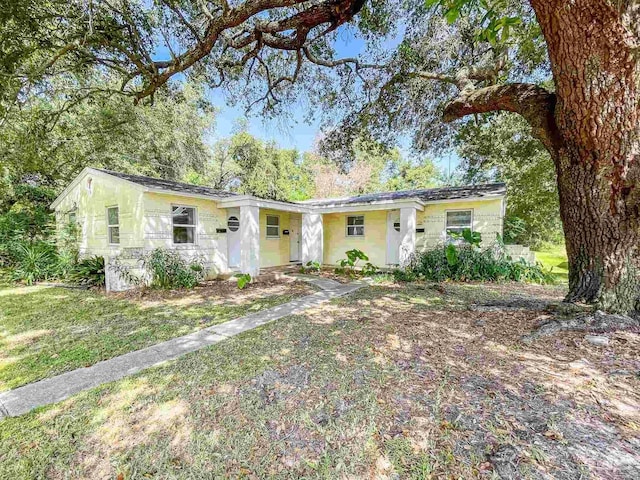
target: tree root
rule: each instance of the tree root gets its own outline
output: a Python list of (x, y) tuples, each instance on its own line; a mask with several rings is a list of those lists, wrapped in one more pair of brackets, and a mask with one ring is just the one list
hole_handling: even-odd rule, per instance
[(640, 320), (624, 315), (612, 314), (608, 314), (601, 311), (597, 311), (592, 314), (582, 315), (571, 318), (557, 318), (546, 321), (540, 325), (530, 333), (521, 338), (522, 342), (530, 344), (537, 339), (544, 336), (549, 336), (562, 331), (580, 331), (598, 333), (603, 333), (621, 330), (640, 330)]

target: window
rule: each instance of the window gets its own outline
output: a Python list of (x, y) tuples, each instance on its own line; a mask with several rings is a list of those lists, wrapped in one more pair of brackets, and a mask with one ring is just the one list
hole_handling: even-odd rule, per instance
[(364, 216), (347, 216), (347, 236), (364, 236)]
[(446, 211), (446, 231), (447, 235), (454, 233), (460, 234), (466, 229), (472, 229), (472, 210), (461, 210), (459, 211)]
[(267, 238), (277, 238), (280, 236), (280, 232), (279, 217), (274, 215), (266, 215), (266, 234)]
[(75, 225), (77, 222), (77, 212), (74, 210), (68, 213), (68, 223), (71, 225)]
[(173, 238), (173, 244), (195, 244), (196, 213), (194, 207), (176, 206), (172, 206)]
[(230, 216), (228, 219), (228, 225), (227, 223), (228, 228), (231, 232), (235, 232), (239, 230), (239, 226), (240, 224), (239, 219), (235, 216)]
[(109, 244), (120, 244), (119, 227), (119, 207), (115, 206), (116, 207), (107, 207), (107, 214), (108, 238)]

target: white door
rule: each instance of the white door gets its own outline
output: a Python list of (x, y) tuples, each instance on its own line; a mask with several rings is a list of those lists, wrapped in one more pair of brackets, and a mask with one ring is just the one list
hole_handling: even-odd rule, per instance
[(387, 264), (391, 265), (395, 265), (399, 264), (399, 253), (401, 241), (400, 224), (400, 210), (389, 210), (387, 216)]
[(300, 217), (296, 216), (291, 216), (289, 224), (290, 256), (290, 262), (300, 262), (301, 238), (301, 221)]
[(240, 215), (240, 211), (239, 208), (229, 208), (227, 211), (227, 236), (228, 258), (228, 267), (231, 269), (240, 267), (241, 255), (240, 256), (241, 248)]

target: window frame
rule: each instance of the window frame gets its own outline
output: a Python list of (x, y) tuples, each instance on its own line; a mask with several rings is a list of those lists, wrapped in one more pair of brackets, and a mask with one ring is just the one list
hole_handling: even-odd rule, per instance
[(451, 209), (445, 210), (445, 221), (444, 230), (446, 238), (450, 238), (449, 232), (448, 221), (448, 213), (465, 212), (470, 212), (470, 222), (468, 226), (462, 226), (454, 227), (454, 230), (458, 231), (458, 229), (461, 234), (464, 229), (469, 228), (472, 232), (474, 231), (473, 227), (474, 221), (474, 211), (471, 207), (466, 209)]
[[(109, 245), (116, 246), (121, 244), (120, 233), (120, 222), (119, 205), (112, 205), (106, 207), (106, 213), (107, 235), (107, 240)], [(116, 208), (117, 212), (117, 223), (113, 224), (110, 224), (109, 211)], [(118, 228), (118, 241), (113, 243), (111, 232), (113, 228)]]
[[(281, 227), (280, 216), (275, 214), (265, 214), (265, 234), (267, 239), (279, 239), (281, 236)], [(277, 228), (277, 235), (269, 235), (269, 228)], [(276, 218), (277, 220), (277, 225), (269, 224), (269, 217)]]
[[(198, 215), (198, 211), (197, 207), (192, 205), (176, 204), (171, 204), (170, 215), (171, 213), (171, 237), (172, 245), (176, 246), (193, 245), (197, 245), (197, 235)], [(174, 224), (174, 208), (184, 208), (193, 209), (194, 212), (193, 217), (193, 224)], [(191, 242), (176, 243), (174, 230), (176, 226), (186, 228), (193, 228), (193, 241)]]
[[(366, 230), (365, 227), (365, 214), (359, 215), (345, 215), (345, 233), (346, 237), (350, 237), (361, 238), (365, 237)], [(349, 218), (362, 218), (362, 225), (355, 224), (349, 225)], [(362, 227), (362, 234), (350, 234), (348, 229), (352, 228), (354, 229), (357, 227)]]

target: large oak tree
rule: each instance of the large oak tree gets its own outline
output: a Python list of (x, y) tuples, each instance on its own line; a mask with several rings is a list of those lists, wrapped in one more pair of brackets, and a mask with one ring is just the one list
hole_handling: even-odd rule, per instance
[[(184, 73), (204, 76), (212, 86), (223, 86), (233, 96), (264, 107), (266, 113), (286, 111), (288, 104), (306, 92), (310, 100), (343, 112), (341, 133), (358, 126), (373, 133), (413, 128), (418, 148), (453, 128), (433, 119), (437, 113), (447, 122), (498, 110), (520, 114), (551, 155), (556, 168), (561, 210), (570, 265), (569, 300), (595, 302), (607, 310), (627, 312), (635, 309), (639, 290), (640, 193), (637, 186), (640, 169), (640, 6), (635, 0), (554, 0), (506, 1), (461, 0), (386, 2), (375, 0), (236, 0), (158, 0), (153, 3), (128, 0), (65, 1), (13, 0), (3, 14), (3, 36), (11, 35), (2, 62), (2, 104), (5, 111), (20, 105), (29, 89), (47, 87), (46, 76), (66, 73), (91, 65), (117, 72), (122, 80), (119, 92), (145, 102), (173, 78)], [(354, 30), (354, 24), (370, 48), (359, 58), (336, 58), (333, 43), (340, 29)], [(549, 66), (552, 83), (545, 87), (544, 65)], [(79, 91), (102, 90), (102, 85), (90, 85)], [(516, 32), (514, 42), (505, 38), (508, 31)], [(404, 22), (404, 29), (393, 30), (397, 21)], [(442, 13), (451, 25), (441, 21)]]

